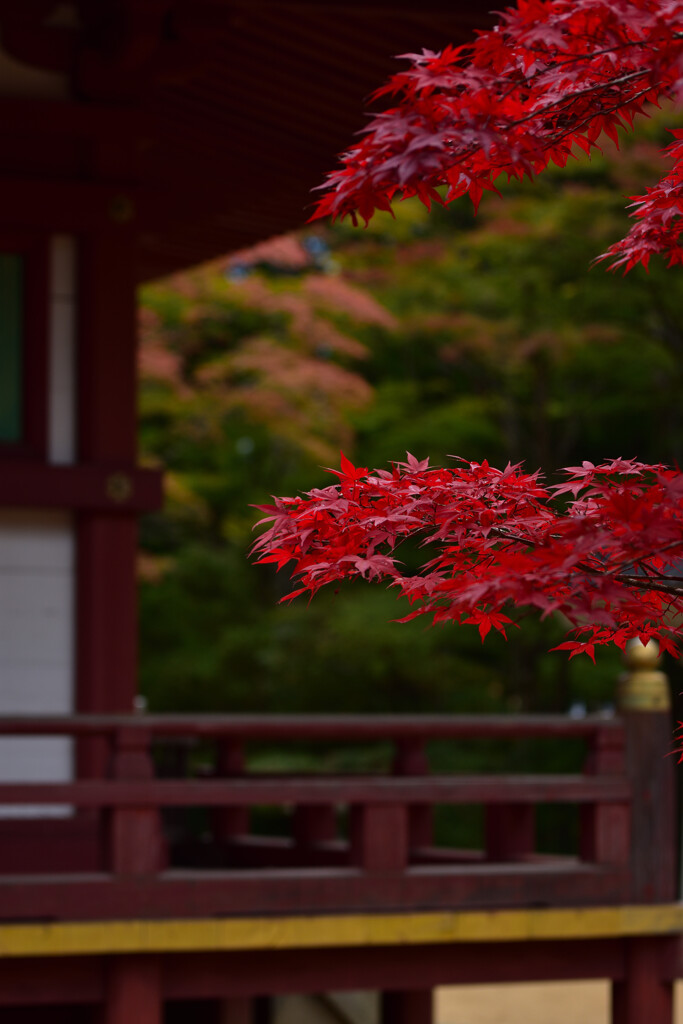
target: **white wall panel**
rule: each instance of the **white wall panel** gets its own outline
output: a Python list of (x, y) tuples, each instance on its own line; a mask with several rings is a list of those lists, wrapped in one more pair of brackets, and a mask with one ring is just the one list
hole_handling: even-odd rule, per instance
[[(65, 513), (24, 510), (0, 511), (0, 714), (68, 714), (74, 709), (74, 656), (75, 538), (71, 518)], [(72, 743), (66, 739), (0, 738), (0, 781), (66, 781), (72, 777)], [(0, 808), (1, 817), (68, 813), (68, 808)]]
[[(75, 538), (73, 524), (68, 514), (33, 510), (0, 510), (0, 714), (68, 714), (74, 711), (75, 565)], [(76, 245), (74, 237), (61, 235), (51, 238), (49, 250), (48, 339), (48, 461), (53, 464), (72, 464), (76, 458), (76, 344), (77, 288)], [(66, 781), (73, 777), (73, 753), (71, 740), (59, 738), (27, 739), (0, 737), (0, 781)], [(69, 808), (30, 807), (14, 808), (0, 806), (0, 817), (69, 814)]]

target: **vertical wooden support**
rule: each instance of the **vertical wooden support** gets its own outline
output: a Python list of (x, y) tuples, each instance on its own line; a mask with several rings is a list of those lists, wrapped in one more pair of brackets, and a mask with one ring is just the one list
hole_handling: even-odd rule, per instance
[(630, 899), (636, 902), (666, 902), (676, 898), (676, 843), (675, 768), (674, 759), (668, 755), (672, 745), (672, 724), (669, 711), (670, 701), (667, 677), (657, 667), (658, 654), (657, 645), (652, 641), (645, 647), (637, 640), (629, 642), (625, 658), (627, 671), (619, 682), (619, 707), (624, 719), (626, 731), (627, 770), (632, 789), (632, 814), (630, 860)]
[[(131, 517), (79, 515), (77, 538), (77, 652), (78, 706), (79, 712), (98, 713), (132, 710), (137, 676), (137, 605), (135, 571), (137, 552), (137, 524)], [(107, 758), (106, 745), (99, 739), (82, 739), (78, 745), (79, 777), (100, 777), (105, 774)]]
[[(629, 861), (631, 836), (631, 807), (623, 804), (582, 805), (580, 813), (580, 855), (583, 860), (599, 863), (626, 865)], [(591, 775), (608, 775), (621, 776), (626, 772), (625, 753), (625, 736), (621, 730), (602, 729), (593, 738), (584, 767), (584, 773)]]
[(299, 805), (294, 808), (293, 823), (293, 836), (296, 844), (304, 854), (320, 844), (332, 841), (336, 838), (337, 830), (335, 808), (330, 805)]
[(504, 862), (517, 861), (534, 852), (536, 836), (535, 806), (527, 804), (490, 804), (485, 807), (485, 843), (487, 860), (495, 862)]
[(429, 989), (423, 990), (393, 991), (386, 991), (382, 993), (381, 1004), (381, 1024), (433, 1024), (433, 992)]
[[(430, 768), (423, 741), (419, 739), (402, 739), (397, 742), (393, 767), (393, 774), (407, 776), (421, 776), (429, 774)], [(408, 834), (409, 850), (415, 850), (433, 845), (433, 810), (431, 806), (423, 804), (413, 804), (408, 806)]]
[(663, 975), (662, 954), (671, 940), (651, 936), (626, 940), (626, 967), (624, 980), (612, 983), (612, 1009), (611, 1024), (673, 1024), (673, 982)]
[[(115, 807), (109, 811), (108, 848), (108, 868), (116, 875), (144, 875), (155, 874), (165, 866), (165, 852), (159, 811), (155, 808)], [(141, 730), (121, 728), (116, 735), (112, 774), (114, 778), (143, 780), (153, 777), (153, 768), (149, 752), (149, 734)]]
[[(220, 844), (228, 845), (235, 838), (249, 833), (249, 809), (245, 807), (218, 808), (212, 813), (213, 829), (216, 841)], [(220, 739), (218, 743), (216, 770), (216, 775), (221, 778), (227, 778), (240, 776), (244, 774), (244, 751), (241, 743), (232, 739)]]
[(676, 828), (674, 762), (667, 754), (671, 747), (672, 727), (669, 714), (645, 713), (626, 713), (628, 765), (633, 797), (630, 865), (631, 873), (631, 899), (637, 902), (667, 902), (676, 899)]
[[(137, 685), (137, 611), (136, 578), (137, 529), (136, 517), (125, 510), (131, 484), (126, 469), (135, 465), (137, 447), (136, 378), (136, 318), (135, 241), (130, 226), (112, 219), (111, 228), (83, 237), (80, 249), (78, 349), (78, 462), (112, 466), (106, 497), (111, 501), (111, 511), (80, 513), (77, 522), (77, 706), (83, 712), (131, 712)], [(80, 776), (102, 776), (106, 766), (106, 753), (102, 743), (94, 739), (81, 742), (78, 755)]]
[(110, 463), (134, 461), (137, 450), (137, 400), (136, 357), (137, 325), (136, 321), (135, 236), (132, 219), (121, 223), (112, 216), (111, 227), (88, 235), (82, 240), (80, 267), (81, 305), (79, 359), (79, 461)]
[(401, 805), (387, 804), (354, 805), (351, 809), (351, 862), (366, 871), (403, 871), (406, 865), (408, 852), (407, 808)]
[(107, 965), (107, 975), (105, 1003), (99, 1016), (101, 1024), (162, 1024), (162, 1008), (161, 975), (159, 959), (154, 956), (127, 955), (112, 958)]

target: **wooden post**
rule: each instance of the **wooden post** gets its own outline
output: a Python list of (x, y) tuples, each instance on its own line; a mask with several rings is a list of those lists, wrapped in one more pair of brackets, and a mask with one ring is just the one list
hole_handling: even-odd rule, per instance
[(626, 940), (625, 978), (612, 984), (612, 1024), (673, 1024), (673, 982), (663, 975), (662, 954), (672, 940), (649, 936)]
[[(582, 805), (580, 812), (580, 855), (583, 860), (599, 863), (618, 864), (629, 864), (631, 833), (631, 808), (627, 805), (619, 804)], [(622, 775), (626, 772), (625, 753), (625, 735), (620, 730), (602, 729), (593, 738), (584, 767), (584, 773), (591, 775)]]
[(337, 829), (335, 808), (330, 805), (297, 805), (294, 810), (293, 819), (293, 831), (294, 841), (303, 854), (320, 844), (336, 839)]
[(407, 807), (391, 804), (354, 805), (351, 809), (351, 860), (353, 864), (367, 871), (401, 871), (406, 868), (408, 849), (407, 818)]
[[(123, 224), (112, 218), (110, 226), (84, 235), (80, 244), (79, 277), (80, 311), (78, 330), (78, 461), (112, 468), (106, 485), (111, 511), (81, 512), (77, 518), (77, 710), (88, 713), (131, 712), (137, 685), (137, 524), (135, 512), (127, 509), (137, 452), (136, 373), (136, 316), (135, 243), (132, 220)], [(97, 738), (82, 739), (78, 747), (78, 774), (82, 777), (102, 777), (106, 772), (106, 750)]]
[[(155, 874), (165, 866), (165, 850), (159, 810), (155, 808), (122, 807), (110, 809), (107, 850), (109, 870), (118, 875), (138, 875)], [(146, 731), (124, 727), (116, 732), (112, 776), (118, 779), (141, 780), (153, 778), (153, 768), (149, 751), (150, 736)]]
[(386, 991), (382, 993), (381, 1006), (381, 1024), (433, 1024), (433, 994), (431, 989), (423, 990), (393, 991)]
[[(416, 776), (427, 775), (431, 772), (423, 741), (419, 739), (402, 739), (397, 742), (393, 767), (393, 774), (407, 776)], [(433, 842), (433, 808), (425, 804), (413, 804), (408, 806), (408, 836), (409, 850), (414, 851), (422, 847), (430, 847)]]
[(629, 642), (625, 656), (627, 671), (619, 681), (618, 704), (625, 723), (627, 768), (632, 790), (632, 815), (630, 861), (630, 899), (636, 902), (667, 902), (676, 898), (675, 864), (676, 859), (675, 763), (669, 755), (672, 745), (672, 729), (668, 681), (664, 673), (658, 670), (658, 647), (652, 640), (645, 648), (638, 639)]
[(485, 807), (485, 843), (487, 859), (493, 862), (506, 862), (522, 860), (535, 851), (535, 806), (528, 804), (490, 804)]
[(107, 965), (105, 1001), (99, 1016), (102, 1024), (162, 1024), (161, 976), (159, 959), (155, 956), (127, 955), (111, 958)]
[[(214, 835), (217, 842), (222, 845), (229, 845), (236, 837), (248, 834), (250, 830), (249, 817), (249, 809), (245, 807), (218, 808), (212, 815)], [(216, 770), (216, 775), (221, 778), (237, 777), (244, 775), (244, 752), (242, 743), (236, 740), (221, 738), (218, 743)]]

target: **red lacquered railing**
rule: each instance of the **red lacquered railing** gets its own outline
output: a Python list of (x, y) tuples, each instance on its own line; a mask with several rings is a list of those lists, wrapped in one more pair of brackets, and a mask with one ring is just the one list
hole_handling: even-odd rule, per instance
[[(0, 736), (67, 736), (106, 747), (104, 775), (58, 783), (0, 783), (0, 806), (67, 806), (68, 818), (0, 822), (0, 919), (122, 917), (366, 910), (449, 909), (479, 906), (593, 904), (671, 899), (674, 885), (673, 768), (661, 740), (666, 716), (640, 714), (623, 720), (589, 716), (578, 720), (557, 716), (518, 717), (288, 716), (89, 716), (0, 719)], [(581, 774), (431, 774), (428, 759), (429, 742), (512, 741), (535, 738), (561, 743), (581, 740), (586, 748)], [(385, 774), (264, 774), (249, 772), (243, 751), (247, 743), (392, 744), (393, 764)], [(535, 815), (538, 804), (579, 805), (579, 845), (577, 856), (543, 856), (536, 850)], [(434, 846), (433, 808), (440, 805), (482, 805), (484, 810), (483, 847), (476, 852)], [(289, 836), (267, 837), (252, 834), (249, 817), (253, 809), (276, 806), (291, 810)], [(170, 744), (176, 755), (176, 777), (155, 777), (156, 751)], [(177, 809), (203, 809), (203, 834), (192, 835)], [(197, 744), (212, 762), (200, 777), (188, 777)]]

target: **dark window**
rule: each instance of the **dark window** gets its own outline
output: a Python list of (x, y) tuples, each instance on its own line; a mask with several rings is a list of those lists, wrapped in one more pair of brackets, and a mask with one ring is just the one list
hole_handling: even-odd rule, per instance
[(15, 253), (0, 252), (0, 443), (17, 443), (23, 440), (24, 406), (24, 282), (25, 272), (23, 256)]

